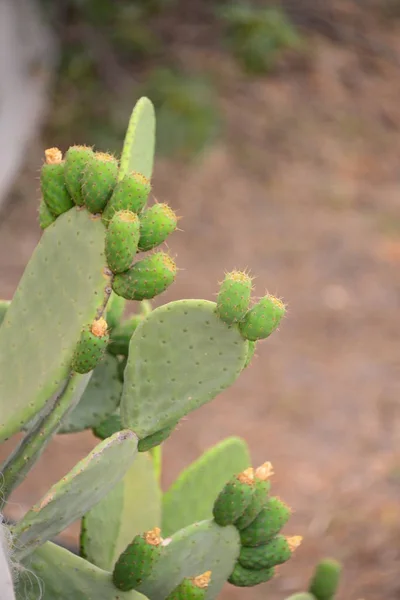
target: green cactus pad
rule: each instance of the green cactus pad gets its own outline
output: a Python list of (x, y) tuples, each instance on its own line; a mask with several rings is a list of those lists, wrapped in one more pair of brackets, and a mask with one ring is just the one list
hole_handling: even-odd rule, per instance
[(251, 296), (252, 286), (252, 280), (250, 276), (244, 272), (234, 271), (225, 276), (224, 280), (221, 284), (217, 300), (217, 313), (222, 320), (229, 325), (236, 323), (242, 320), (248, 311)]
[(10, 301), (2, 300), (0, 300), (0, 326), (4, 320), (5, 317), (8, 309), (11, 303)]
[(95, 368), (105, 353), (109, 339), (107, 322), (103, 317), (94, 321), (91, 326), (85, 328), (82, 332), (79, 341), (75, 350), (71, 364), (71, 369), (76, 372), (82, 374), (89, 372)]
[(121, 359), (120, 360), (118, 368), (118, 374), (121, 382), (123, 383), (124, 381), (124, 374), (127, 363), (127, 356), (126, 356)]
[(206, 592), (210, 577), (210, 572), (207, 572), (199, 577), (186, 578), (169, 594), (166, 600), (204, 600), (206, 596)]
[(116, 212), (123, 210), (127, 210), (136, 214), (141, 212), (146, 203), (151, 190), (151, 185), (149, 180), (140, 173), (134, 172), (126, 175), (122, 180), (118, 182), (110, 199), (103, 213), (102, 218), (105, 225), (108, 225)]
[(125, 137), (120, 163), (119, 181), (130, 172), (135, 171), (142, 174), (148, 179), (151, 179), (153, 167), (155, 148), (155, 135), (156, 123), (154, 107), (151, 101), (147, 97), (142, 97), (137, 102), (132, 112)]
[(270, 497), (266, 505), (251, 524), (240, 532), (240, 536), (242, 545), (252, 547), (259, 546), (267, 543), (276, 535), (277, 535), (290, 518), (291, 510), (283, 501), (276, 497)]
[(107, 350), (109, 353), (115, 356), (121, 355), (127, 357), (129, 352), (129, 346), (132, 335), (140, 323), (144, 318), (140, 315), (132, 315), (130, 318), (123, 322), (111, 332), (109, 344)]
[(248, 311), (243, 320), (239, 325), (240, 330), (243, 336), (251, 341), (268, 338), (279, 325), (285, 313), (285, 305), (278, 299), (270, 295), (267, 295)]
[(255, 353), (256, 347), (256, 342), (252, 341), (249, 341), (248, 352), (244, 368), (247, 368), (251, 363)]
[(159, 445), (167, 439), (168, 439), (177, 425), (177, 422), (175, 422), (171, 425), (169, 425), (159, 431), (152, 434), (144, 438), (139, 440), (138, 447), (138, 452), (146, 452)]
[[(60, 434), (76, 432), (95, 427), (101, 423), (116, 410), (119, 405), (122, 389), (122, 384), (118, 376), (118, 362), (114, 357), (107, 355), (94, 370), (89, 383), (81, 399), (78, 404), (70, 414), (63, 420), (62, 425), (58, 432)], [(122, 430), (121, 426), (117, 431)]]
[(73, 469), (57, 483), (51, 487), (47, 494), (34, 506), (27, 513), (13, 528), (13, 534), (15, 541), (15, 557), (20, 560), (31, 553), (34, 549), (55, 536), (76, 520), (83, 516), (87, 511), (104, 497), (123, 477), (133, 462), (137, 451), (137, 437), (130, 431), (124, 430), (98, 444), (87, 457), (77, 463)]
[(86, 208), (92, 213), (96, 214), (101, 212), (105, 207), (112, 194), (117, 181), (118, 173), (118, 162), (112, 155), (100, 152), (97, 152), (89, 157), (82, 175), (82, 194)]
[(339, 583), (341, 572), (341, 567), (340, 563), (332, 559), (323, 559), (317, 566), (309, 587), (309, 592), (318, 600), (332, 600), (336, 594)]
[(43, 199), (52, 215), (57, 217), (66, 212), (75, 205), (74, 204), (66, 187), (64, 177), (64, 169), (65, 163), (61, 160), (60, 162), (48, 163), (44, 163), (41, 170), (41, 189)]
[(54, 543), (47, 542), (24, 561), (24, 568), (19, 571), (17, 581), (17, 600), (78, 600), (147, 600), (144, 596), (134, 591), (123, 593), (114, 586), (111, 573), (102, 570)]
[(112, 570), (117, 559), (136, 535), (160, 525), (161, 517), (161, 493), (151, 457), (147, 454), (141, 453), (135, 458), (134, 462), (123, 478), (103, 499), (84, 515), (82, 520), (81, 543), (81, 555), (98, 567), (108, 570)]
[(307, 592), (299, 592), (301, 593), (296, 593), (285, 599), (287, 600), (316, 600), (315, 596)]
[(149, 578), (161, 556), (163, 549), (161, 545), (160, 528), (155, 528), (143, 534), (135, 536), (133, 540), (120, 555), (114, 567), (113, 574), (113, 581), (115, 586), (122, 591), (128, 591), (135, 589)]
[(176, 215), (169, 205), (164, 203), (157, 203), (145, 210), (140, 214), (140, 230), (139, 251), (148, 251), (158, 246), (165, 241), (170, 234), (176, 229), (178, 220)]
[(121, 273), (128, 270), (133, 261), (137, 251), (140, 233), (140, 221), (136, 214), (130, 211), (117, 211), (109, 223), (106, 235), (106, 239), (105, 252), (109, 268), (115, 273)]
[(215, 303), (202, 300), (182, 300), (159, 307), (147, 316), (137, 328), (130, 342), (128, 362), (124, 373), (124, 387), (121, 403), (121, 416), (124, 426), (133, 429), (141, 439), (163, 428), (174, 420), (178, 421), (185, 415), (209, 401), (234, 382), (242, 370), (247, 354), (247, 343), (241, 337), (237, 330), (228, 328), (215, 313)]
[(69, 148), (65, 155), (65, 183), (71, 197), (76, 205), (80, 206), (84, 206), (84, 199), (82, 195), (82, 180), (84, 171), (87, 164), (93, 157), (94, 153), (91, 147), (75, 145)]
[(40, 202), (38, 212), (39, 224), (40, 228), (44, 230), (52, 224), (56, 219), (56, 218), (51, 212), (43, 198), (42, 198)]
[(165, 291), (175, 280), (177, 268), (172, 258), (167, 254), (163, 252), (157, 252), (139, 261), (131, 267), (128, 271), (115, 275), (112, 286), (115, 293), (128, 300), (138, 300), (151, 299)]
[(275, 573), (274, 569), (272, 568), (256, 570), (247, 569), (237, 563), (232, 573), (228, 579), (228, 582), (237, 587), (252, 587), (268, 581), (272, 579)]
[(223, 526), (232, 525), (244, 512), (250, 503), (254, 492), (254, 480), (253, 469), (250, 468), (235, 476), (228, 482), (225, 485), (218, 496), (214, 504), (213, 511), (214, 520), (218, 525)]
[(237, 529), (241, 530), (247, 527), (255, 519), (267, 502), (269, 490), (271, 486), (269, 478), (273, 473), (272, 467), (271, 463), (266, 463), (255, 470), (254, 487), (253, 495), (250, 502), (241, 516), (234, 522)]
[(120, 323), (124, 313), (126, 305), (126, 300), (112, 292), (109, 299), (107, 306), (106, 314), (106, 318), (108, 326), (111, 331), (115, 329)]
[(249, 467), (250, 459), (248, 447), (243, 439), (235, 437), (229, 437), (208, 450), (203, 455), (184, 470), (163, 496), (163, 514), (162, 527), (163, 535), (169, 536), (192, 523), (212, 518), (212, 510), (215, 499), (226, 482), (232, 478), (234, 474), (242, 471)]
[(105, 439), (122, 430), (123, 428), (120, 415), (116, 413), (109, 416), (97, 426), (93, 427), (93, 431), (94, 435), (100, 439)]
[(221, 528), (213, 521), (204, 521), (192, 525), (174, 534), (169, 542), (163, 546), (162, 555), (152, 572), (149, 578), (140, 585), (138, 590), (153, 600), (164, 600), (181, 582), (185, 577), (193, 577), (210, 570), (212, 575), (206, 594), (206, 600), (211, 600), (217, 597), (232, 572), (240, 550), (240, 544), (237, 530), (231, 526)]
[[(44, 407), (45, 403), (60, 387), (68, 375), (73, 354), (83, 327), (94, 319), (108, 296), (106, 290), (109, 280), (104, 270), (104, 227), (100, 221), (91, 219), (86, 211), (74, 209), (58, 218), (55, 225), (45, 230), (37, 247), (26, 268), (0, 330), (0, 396), (9, 400), (2, 407), (0, 418), (0, 440), (5, 439), (16, 432)], [(9, 368), (10, 363), (14, 365), (13, 369)]]
[(258, 547), (242, 547), (239, 556), (239, 563), (247, 569), (256, 570), (271, 568), (287, 561), (291, 558), (293, 552), (300, 542), (302, 538), (298, 537), (288, 538), (282, 535), (278, 535), (266, 544)]

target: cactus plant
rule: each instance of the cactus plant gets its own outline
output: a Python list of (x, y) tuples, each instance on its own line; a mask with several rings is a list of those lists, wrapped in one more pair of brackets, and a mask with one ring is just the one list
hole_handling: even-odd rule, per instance
[[(6, 599), (82, 600), (215, 599), (224, 585), (251, 586), (270, 580), (275, 566), (288, 560), (299, 538), (285, 538), (280, 530), (290, 517), (290, 508), (270, 494), (271, 463), (253, 469), (245, 442), (237, 437), (224, 440), (185, 470), (164, 494), (160, 488), (161, 446), (187, 414), (216, 397), (239, 377), (254, 353), (255, 342), (268, 336), (277, 328), (285, 310), (283, 303), (269, 295), (251, 307), (251, 277), (238, 272), (226, 276), (216, 302), (194, 299), (172, 301), (153, 310), (149, 301), (173, 283), (177, 270), (173, 259), (162, 250), (137, 259), (137, 253), (154, 249), (177, 227), (174, 212), (162, 204), (143, 210), (150, 192), (155, 138), (155, 117), (151, 102), (143, 97), (134, 108), (120, 159), (84, 146), (73, 146), (64, 157), (56, 147), (47, 152), (42, 174), (42, 193), (39, 216), (43, 234), (11, 302), (0, 301), (0, 441), (20, 431), (26, 434), (0, 469), (2, 507), (28, 473), (54, 435), (90, 429), (99, 440), (95, 448), (45, 494), (17, 523), (0, 524), (0, 597)], [(54, 544), (51, 540), (77, 519), (81, 519), (80, 557)], [(324, 587), (325, 569), (311, 584), (318, 600), (327, 600), (333, 593), (332, 573), (325, 574), (330, 583)], [(139, 302), (140, 312), (124, 320), (125, 302), (131, 298)], [(12, 591), (12, 573), (17, 573)]]

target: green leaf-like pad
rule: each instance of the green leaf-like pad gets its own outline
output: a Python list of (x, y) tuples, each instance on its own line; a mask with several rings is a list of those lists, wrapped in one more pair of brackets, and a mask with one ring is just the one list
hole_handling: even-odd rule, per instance
[(238, 533), (233, 526), (220, 527), (212, 521), (204, 521), (190, 526), (176, 533), (165, 547), (161, 556), (154, 568), (152, 575), (137, 589), (153, 600), (164, 600), (173, 589), (186, 577), (193, 577), (210, 570), (212, 574), (210, 583), (205, 596), (207, 600), (216, 598), (233, 570), (240, 550), (240, 543)]
[(118, 375), (118, 362), (116, 358), (110, 355), (106, 355), (102, 361), (94, 370), (90, 381), (79, 403), (76, 407), (66, 418), (58, 432), (59, 433), (69, 433), (81, 431), (85, 429), (95, 427), (116, 410), (119, 404), (122, 391), (122, 384)]
[(134, 460), (137, 450), (137, 437), (130, 431), (124, 430), (103, 441), (95, 447), (89, 455), (79, 462), (70, 472), (51, 488), (47, 493), (22, 519), (13, 529), (13, 533), (17, 549), (15, 553), (16, 557), (20, 559), (29, 554), (34, 549), (55, 536), (85, 513), (105, 496), (123, 477)]
[(178, 478), (164, 495), (163, 500), (163, 507), (162, 532), (164, 536), (169, 536), (194, 522), (212, 518), (213, 505), (215, 500), (227, 481), (250, 466), (250, 457), (246, 443), (240, 438), (232, 437), (226, 439), (207, 451), (196, 461), (180, 474)]
[(45, 231), (23, 275), (0, 330), (0, 397), (8, 399), (2, 405), (0, 420), (0, 441), (22, 429), (23, 425), (42, 409), (47, 400), (54, 394), (68, 375), (72, 357), (83, 327), (93, 321), (104, 300), (105, 289), (109, 282), (105, 275), (104, 242), (105, 229), (100, 220), (93, 220), (86, 211), (74, 208), (59, 217), (55, 223)]
[(136, 458), (133, 464), (119, 483), (95, 506), (84, 516), (82, 524), (81, 551), (85, 558), (99, 567), (111, 571), (119, 556), (136, 535), (160, 525), (161, 519), (161, 493), (156, 476), (151, 457), (144, 453), (140, 453)]
[(155, 114), (153, 105), (148, 98), (142, 96), (136, 104), (132, 113), (127, 130), (120, 162), (119, 181), (129, 172), (134, 171), (139, 173), (150, 179), (152, 175), (155, 146)]
[(24, 561), (24, 566), (28, 569), (19, 571), (17, 585), (17, 600), (78, 600), (147, 600), (144, 596), (134, 591), (123, 593), (113, 585), (111, 573), (104, 571), (64, 549), (48, 541)]
[(121, 403), (121, 416), (123, 425), (134, 430), (140, 439), (162, 429), (170, 422), (178, 420), (191, 411), (211, 400), (235, 381), (243, 368), (247, 356), (248, 342), (244, 340), (236, 328), (230, 328), (218, 318), (215, 312), (215, 303), (202, 300), (183, 300), (167, 304), (156, 309), (139, 325), (131, 338), (128, 361), (124, 375), (124, 387)]

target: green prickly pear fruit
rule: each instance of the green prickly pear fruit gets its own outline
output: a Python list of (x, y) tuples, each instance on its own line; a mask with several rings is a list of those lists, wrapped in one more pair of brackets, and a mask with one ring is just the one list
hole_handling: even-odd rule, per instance
[(251, 501), (254, 489), (254, 470), (249, 468), (234, 477), (226, 484), (214, 503), (213, 510), (214, 521), (221, 526), (225, 526), (233, 524), (244, 512)]
[(256, 348), (256, 342), (254, 341), (249, 341), (248, 344), (248, 351), (246, 361), (244, 366), (243, 369), (247, 368), (251, 362), (254, 356)]
[(39, 205), (38, 216), (39, 214), (39, 224), (40, 228), (44, 230), (54, 222), (56, 218), (51, 212), (43, 198), (42, 198)]
[(313, 577), (309, 587), (309, 592), (318, 600), (332, 600), (337, 592), (341, 571), (341, 564), (332, 559), (324, 559), (317, 566)]
[(162, 252), (158, 252), (139, 261), (135, 264), (127, 271), (115, 275), (112, 286), (115, 293), (123, 297), (128, 300), (138, 300), (151, 299), (165, 291), (175, 280), (177, 269), (176, 265), (172, 258), (166, 253)]
[(238, 559), (240, 564), (247, 569), (254, 570), (267, 569), (282, 564), (290, 559), (294, 551), (300, 544), (302, 540), (301, 536), (286, 537), (282, 535), (278, 535), (266, 544), (258, 547), (242, 547)]
[(71, 369), (76, 372), (82, 374), (87, 373), (94, 369), (105, 352), (109, 339), (107, 323), (105, 319), (101, 318), (94, 321), (91, 326), (83, 330), (72, 360)]
[(92, 429), (94, 435), (98, 438), (102, 440), (112, 436), (113, 434), (123, 430), (121, 419), (119, 414), (113, 414), (108, 416), (104, 421)]
[(125, 310), (126, 300), (112, 292), (108, 302), (107, 307), (106, 318), (109, 329), (112, 330), (116, 328), (119, 324), (124, 313)]
[(52, 215), (56, 218), (70, 209), (74, 204), (65, 184), (64, 172), (65, 168), (65, 163), (62, 159), (62, 152), (57, 148), (50, 148), (45, 151), (45, 155), (46, 161), (43, 165), (41, 171), (41, 188), (43, 199)]
[(142, 535), (137, 535), (120, 556), (115, 564), (112, 577), (114, 585), (122, 591), (129, 591), (135, 589), (145, 580), (149, 577), (162, 552), (162, 539), (160, 536), (160, 529), (156, 527)]
[(254, 477), (254, 489), (251, 501), (241, 516), (234, 523), (235, 527), (239, 530), (245, 529), (254, 520), (264, 507), (268, 499), (268, 495), (270, 488), (270, 478), (273, 474), (273, 468), (271, 462), (266, 462), (255, 470)]
[(177, 425), (177, 421), (172, 424), (142, 439), (138, 443), (138, 452), (146, 452), (155, 447), (158, 446), (168, 438), (171, 434)]
[(153, 249), (165, 241), (170, 234), (176, 230), (178, 219), (174, 211), (165, 203), (157, 203), (152, 206), (141, 213), (140, 218), (140, 230), (139, 251), (147, 251)]
[(82, 175), (82, 184), (81, 188), (84, 201), (86, 207), (91, 213), (96, 214), (102, 212), (111, 196), (116, 185), (118, 173), (118, 162), (115, 157), (109, 154), (100, 152), (97, 152), (89, 157)]
[(75, 204), (79, 206), (84, 206), (84, 199), (82, 193), (82, 180), (84, 171), (87, 164), (93, 157), (94, 155), (93, 149), (87, 146), (81, 145), (76, 145), (70, 147), (67, 151), (65, 157), (65, 184)]
[(107, 351), (114, 356), (128, 356), (130, 339), (139, 324), (144, 318), (140, 315), (133, 315), (121, 324), (111, 332), (109, 346), (108, 344)]
[(285, 306), (282, 301), (269, 294), (263, 298), (247, 312), (242, 322), (238, 324), (243, 337), (251, 341), (256, 341), (260, 339), (264, 339), (271, 335), (278, 326), (285, 313)]
[(140, 233), (140, 222), (138, 216), (134, 213), (126, 210), (115, 213), (109, 224), (106, 234), (105, 241), (105, 252), (108, 266), (113, 273), (121, 273), (128, 270), (137, 252)]
[(145, 205), (151, 190), (151, 185), (149, 180), (139, 173), (134, 172), (125, 176), (122, 180), (118, 182), (108, 203), (102, 215), (102, 219), (105, 225), (107, 225), (115, 213), (121, 210), (128, 210), (135, 213), (140, 213)]
[(211, 576), (211, 571), (208, 571), (198, 577), (186, 578), (167, 596), (166, 600), (204, 600)]
[(274, 576), (275, 572), (273, 568), (271, 568), (256, 570), (247, 569), (237, 562), (232, 573), (228, 579), (228, 582), (235, 586), (240, 587), (252, 587), (268, 581)]
[(281, 500), (277, 497), (270, 497), (264, 507), (248, 527), (240, 531), (241, 545), (246, 546), (253, 547), (262, 545), (268, 543), (273, 537), (279, 533), (282, 528), (288, 521), (292, 510)]
[(242, 320), (248, 311), (252, 288), (252, 279), (246, 272), (234, 271), (226, 274), (225, 278), (220, 287), (217, 300), (217, 313), (222, 320), (229, 325), (236, 323)]

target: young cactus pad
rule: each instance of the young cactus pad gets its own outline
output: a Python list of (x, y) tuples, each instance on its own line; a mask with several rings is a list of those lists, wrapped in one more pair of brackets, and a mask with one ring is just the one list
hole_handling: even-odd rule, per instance
[(94, 320), (106, 297), (110, 278), (105, 273), (104, 240), (105, 229), (101, 222), (92, 220), (86, 211), (73, 209), (59, 217), (54, 225), (46, 230), (26, 268), (0, 330), (0, 396), (8, 401), (2, 405), (0, 415), (0, 441), (21, 430), (24, 425), (42, 409), (46, 402), (60, 387), (68, 375), (74, 351), (82, 329)]
[(13, 528), (16, 545), (16, 555), (20, 559), (29, 554), (36, 547), (55, 536), (84, 514), (113, 488), (123, 477), (134, 460), (137, 450), (137, 437), (130, 431), (124, 430), (98, 444), (90, 454), (76, 465), (63, 479), (54, 485), (48, 492)]
[(174, 420), (178, 420), (193, 410), (212, 399), (236, 380), (243, 368), (246, 359), (248, 344), (236, 329), (231, 329), (219, 319), (215, 312), (215, 303), (202, 300), (182, 300), (167, 304), (156, 309), (139, 325), (131, 338), (128, 361), (124, 375), (124, 387), (121, 403), (121, 415), (123, 426), (133, 429), (140, 439), (160, 430)]
[(152, 459), (148, 454), (140, 453), (122, 479), (104, 498), (85, 514), (82, 521), (81, 542), (81, 554), (93, 564), (106, 570), (111, 570), (119, 556), (136, 535), (160, 525), (161, 519), (161, 491), (159, 487)]
[[(163, 496), (163, 510), (162, 531), (165, 536), (169, 536), (194, 522), (212, 518), (213, 505), (216, 497), (227, 481), (232, 478), (234, 474), (242, 471), (250, 466), (249, 450), (245, 442), (241, 438), (232, 437), (224, 440), (208, 450), (198, 459), (183, 471)], [(182, 498), (186, 499), (182, 503)], [(175, 509), (179, 505), (179, 510)]]

